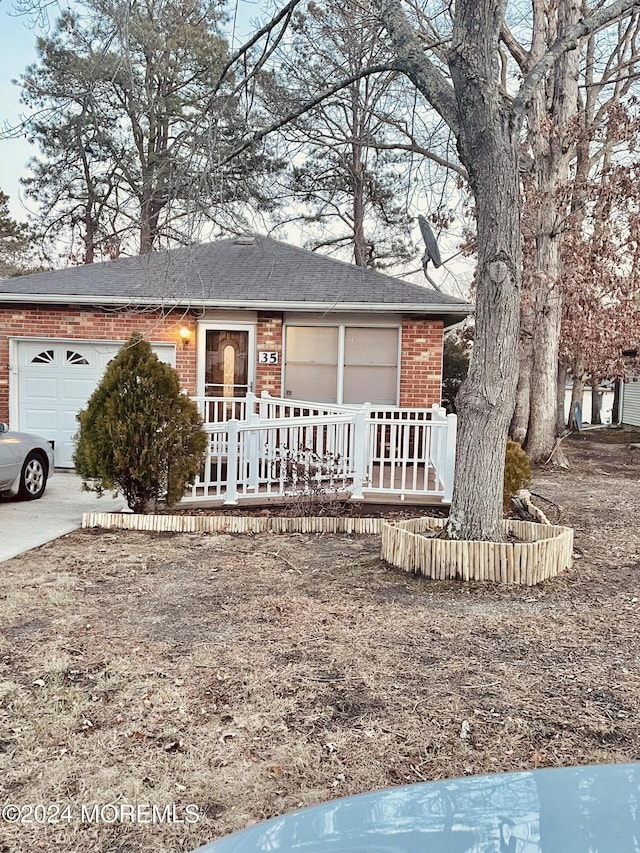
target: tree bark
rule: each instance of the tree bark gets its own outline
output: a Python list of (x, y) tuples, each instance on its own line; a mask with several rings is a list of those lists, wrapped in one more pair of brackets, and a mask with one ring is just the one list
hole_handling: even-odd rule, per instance
[[(418, 38), (397, 0), (373, 0), (391, 41), (398, 65), (450, 127), (456, 138), (459, 157), (468, 174), (476, 208), (478, 263), (476, 282), (476, 336), (469, 372), (456, 400), (460, 425), (458, 439), (453, 500), (446, 530), (451, 539), (501, 540), (502, 492), (507, 431), (514, 410), (517, 379), (522, 262), (518, 154), (523, 114), (544, 77), (562, 54), (575, 48), (578, 39), (635, 4), (639, 0), (620, 0), (585, 17), (561, 36), (528, 73), (514, 99), (500, 92), (499, 43), (507, 4), (506, 0), (459, 0), (451, 7), (454, 20), (447, 60), (453, 88), (425, 51), (425, 42)], [(553, 363), (552, 425), (555, 438), (556, 357)], [(558, 0), (565, 5), (574, 9), (575, 0)], [(557, 97), (573, 99), (567, 89)], [(550, 4), (538, 4), (546, 15)], [(563, 135), (560, 142), (565, 146), (570, 137)]]
[(582, 412), (583, 407), (584, 385), (585, 387), (584, 376), (584, 367), (582, 358), (578, 356), (575, 361), (573, 367), (573, 383), (571, 400), (568, 424), (569, 429), (575, 430), (577, 427), (575, 416), (575, 403), (579, 401)]
[(591, 383), (591, 425), (598, 425), (602, 423), (601, 413), (602, 399), (602, 393), (600, 390), (600, 384), (597, 378), (592, 378)]
[(424, 46), (409, 23), (397, 0), (374, 0), (391, 41), (400, 67), (449, 125), (456, 136), (459, 157), (468, 174), (476, 208), (477, 232), (477, 254), (475, 340), (468, 375), (456, 398), (459, 425), (453, 498), (446, 530), (450, 539), (501, 540), (503, 481), (507, 432), (514, 408), (518, 371), (518, 351), (522, 263), (518, 158), (522, 113), (512, 109), (512, 101), (500, 92), (500, 76), (496, 61), (507, 0), (457, 0), (451, 42), (447, 58), (453, 88), (446, 82), (436, 65), (425, 55)]
[(567, 366), (560, 362), (558, 365), (557, 386), (556, 421), (556, 434), (561, 435), (566, 427), (565, 406), (565, 402), (567, 374)]
[[(535, 268), (533, 302), (535, 321), (533, 325), (533, 357), (529, 426), (525, 449), (533, 462), (547, 459), (554, 446), (556, 436), (557, 370), (562, 308), (561, 274), (562, 270), (561, 247), (567, 212), (566, 194), (563, 190), (569, 178), (569, 168), (574, 149), (570, 124), (578, 110), (578, 84), (580, 51), (574, 50), (564, 53), (557, 61), (549, 84), (550, 92), (540, 85), (532, 102), (531, 114), (532, 130), (531, 137), (537, 190), (540, 198), (537, 208), (537, 223), (535, 241)], [(547, 44), (576, 24), (581, 16), (581, 0), (558, 0), (556, 21), (546, 16), (547, 33), (534, 33), (534, 54), (546, 52)], [(545, 133), (546, 122), (551, 125)]]
[(526, 439), (530, 410), (532, 354), (531, 349), (531, 338), (526, 334), (520, 344), (519, 371), (515, 407), (509, 431), (511, 439), (523, 445)]
[(623, 380), (617, 377), (614, 384), (614, 395), (611, 424), (612, 426), (620, 424), (620, 402), (621, 388)]
[[(366, 267), (368, 262), (368, 250), (364, 227), (365, 211), (364, 188), (362, 154), (362, 146), (355, 140), (352, 145), (352, 152), (351, 165), (353, 185), (353, 222), (354, 256), (355, 264), (361, 267)], [(357, 103), (352, 109), (357, 110)]]
[(476, 206), (478, 260), (474, 348), (467, 377), (456, 400), (459, 422), (454, 491), (447, 527), (449, 538), (499, 541), (502, 537), (501, 527), (504, 465), (507, 434), (514, 408), (517, 383), (521, 281), (520, 191), (518, 167), (519, 125), (499, 91), (499, 81), (495, 61), (503, 13), (502, 4), (484, 0), (458, 0), (449, 63), (459, 114), (465, 117), (457, 138), (459, 156), (467, 171)]

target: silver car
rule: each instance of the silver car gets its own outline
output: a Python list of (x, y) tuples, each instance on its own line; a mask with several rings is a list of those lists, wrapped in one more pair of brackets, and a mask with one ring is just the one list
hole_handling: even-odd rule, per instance
[(27, 500), (33, 500), (41, 497), (45, 490), (47, 481), (54, 471), (54, 450), (47, 440), (35, 435), (20, 432), (10, 431), (6, 423), (0, 423), (0, 496), (18, 496)]

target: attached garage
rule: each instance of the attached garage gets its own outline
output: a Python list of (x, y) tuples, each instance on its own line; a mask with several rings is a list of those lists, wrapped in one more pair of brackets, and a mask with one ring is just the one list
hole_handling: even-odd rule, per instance
[[(35, 433), (55, 442), (56, 465), (60, 467), (72, 467), (73, 437), (77, 430), (76, 413), (82, 409), (103, 375), (106, 367), (122, 345), (122, 341), (97, 341), (14, 338), (10, 340), (10, 362), (12, 366), (10, 410), (10, 422), (21, 431)], [(175, 366), (175, 346), (171, 344), (152, 344), (152, 348), (161, 360)]]

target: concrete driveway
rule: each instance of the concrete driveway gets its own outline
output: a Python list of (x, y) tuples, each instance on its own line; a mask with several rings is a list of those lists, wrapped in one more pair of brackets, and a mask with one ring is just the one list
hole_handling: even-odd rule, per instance
[(113, 499), (109, 493), (98, 499), (95, 493), (82, 491), (80, 478), (74, 472), (62, 470), (55, 473), (48, 483), (43, 498), (33, 501), (21, 501), (14, 499), (0, 499), (0, 562), (57, 538), (81, 526), (83, 512), (95, 511), (103, 512), (120, 511), (126, 507), (123, 496)]

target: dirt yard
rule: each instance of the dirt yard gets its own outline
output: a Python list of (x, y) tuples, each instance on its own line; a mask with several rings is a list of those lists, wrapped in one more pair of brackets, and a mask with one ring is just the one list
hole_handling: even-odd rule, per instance
[(122, 853), (184, 851), (257, 820), (333, 798), (384, 787), (460, 775), (550, 766), (640, 759), (640, 524), (640, 435), (626, 434), (613, 443), (594, 433), (564, 442), (572, 469), (538, 471), (532, 487), (551, 519), (576, 528), (576, 559), (573, 571), (533, 589), (426, 582), (390, 569), (380, 562), (378, 537), (318, 536), (210, 536), (80, 531), (2, 564), (0, 576), (0, 801), (9, 805), (0, 834), (1, 853), (44, 851)]

